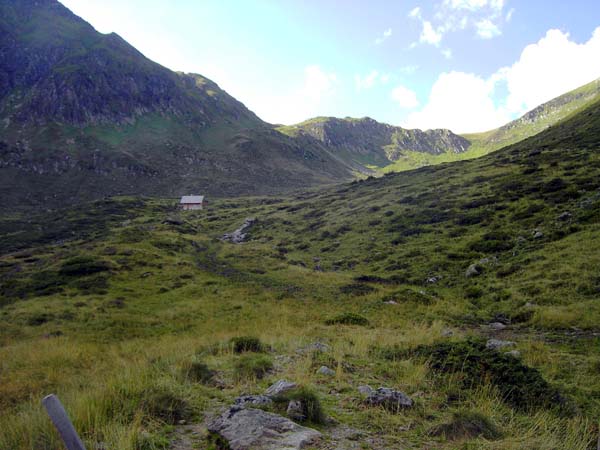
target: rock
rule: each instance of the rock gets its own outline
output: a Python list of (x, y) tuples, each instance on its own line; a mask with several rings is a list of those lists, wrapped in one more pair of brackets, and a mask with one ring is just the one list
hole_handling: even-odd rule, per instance
[(466, 271), (465, 274), (466, 277), (469, 278), (481, 275), (483, 271), (482, 267), (479, 264), (475, 263), (469, 266)]
[(381, 387), (369, 394), (365, 401), (366, 404), (373, 406), (382, 406), (386, 409), (397, 413), (400, 409), (413, 407), (413, 400), (402, 392), (389, 388)]
[(454, 332), (450, 329), (446, 328), (441, 331), (441, 336), (444, 337), (450, 337), (454, 335)]
[(258, 409), (235, 407), (235, 405), (207, 425), (208, 431), (218, 435), (227, 442), (231, 450), (247, 450), (251, 449), (272, 450), (293, 450), (302, 449), (317, 442), (322, 434), (313, 429), (301, 426), (284, 417)]
[(288, 404), (286, 411), (286, 415), (291, 419), (295, 421), (301, 422), (307, 419), (304, 413), (304, 408), (303, 404), (301, 400), (291, 400)]
[(258, 221), (254, 218), (246, 218), (244, 222), (241, 227), (237, 229), (233, 232), (224, 234), (220, 239), (222, 241), (227, 241), (232, 243), (237, 244), (243, 243), (246, 239), (248, 230)]
[(238, 406), (262, 406), (271, 404), (273, 401), (269, 396), (263, 395), (244, 395), (235, 399), (234, 403)]
[(371, 386), (367, 385), (362, 385), (358, 387), (358, 390), (360, 394), (367, 396), (373, 393), (374, 391), (374, 390)]
[(572, 214), (570, 212), (566, 211), (562, 213), (557, 217), (557, 220), (562, 221), (567, 221), (571, 219), (572, 218)]
[(498, 331), (504, 330), (507, 326), (504, 323), (500, 322), (493, 322), (488, 325), (488, 326), (491, 330)]
[(317, 370), (317, 374), (323, 375), (326, 376), (335, 376), (336, 372), (328, 367), (326, 366), (322, 366)]
[(533, 234), (533, 238), (536, 239), (540, 239), (544, 237), (544, 233), (539, 230), (534, 230)]
[(279, 380), (268, 388), (264, 394), (269, 397), (273, 397), (278, 396), (293, 389), (297, 388), (297, 384), (292, 382), (287, 381), (282, 379), (283, 380)]
[(425, 282), (427, 284), (434, 284), (439, 282), (442, 278), (442, 276), (440, 275), (435, 275), (437, 276), (432, 276), (427, 278)]
[(301, 348), (298, 349), (297, 352), (302, 354), (312, 352), (320, 352), (325, 353), (330, 351), (330, 346), (327, 344), (320, 342), (315, 342), (305, 347)]
[(518, 350), (514, 350), (504, 353), (515, 358), (520, 358), (521, 354)]
[(384, 304), (392, 305), (396, 305), (399, 303), (393, 300), (388, 300), (390, 301), (385, 301)]
[(511, 341), (507, 341), (495, 339), (489, 339), (486, 344), (486, 348), (496, 350), (511, 346), (515, 346), (516, 344), (515, 342)]

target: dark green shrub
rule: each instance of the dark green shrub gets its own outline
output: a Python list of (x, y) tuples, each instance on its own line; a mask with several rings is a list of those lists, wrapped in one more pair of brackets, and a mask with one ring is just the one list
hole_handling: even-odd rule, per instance
[(206, 364), (202, 362), (197, 360), (191, 361), (183, 367), (183, 375), (190, 381), (202, 383), (206, 384), (211, 382), (215, 374), (215, 372), (209, 368)]
[(257, 337), (249, 336), (241, 336), (239, 337), (235, 337), (230, 340), (231, 345), (232, 343), (232, 348), (235, 353), (254, 352), (265, 352), (265, 347)]
[(299, 401), (302, 406), (302, 414), (305, 419), (301, 422), (307, 422), (315, 424), (324, 424), (326, 419), (326, 418), (319, 399), (316, 393), (307, 387), (303, 387), (301, 386), (274, 398), (273, 399), (277, 409), (284, 413), (287, 406), (290, 401)]
[(446, 342), (430, 346), (420, 346), (407, 354), (428, 358), (431, 369), (443, 373), (456, 373), (462, 375), (463, 387), (468, 388), (477, 386), (489, 382), (496, 386), (506, 402), (518, 409), (525, 410), (542, 407), (554, 407), (567, 411), (569, 407), (559, 391), (548, 384), (537, 369), (526, 366), (519, 360), (508, 355), (486, 348), (485, 342), (475, 339), (471, 339), (459, 342)]
[(489, 440), (499, 439), (501, 436), (499, 429), (491, 422), (489, 418), (478, 412), (466, 410), (460, 410), (453, 413), (452, 420), (447, 423), (441, 424), (432, 428), (429, 432), (432, 436), (442, 436), (449, 440), (466, 439), (470, 439), (478, 437), (482, 437)]
[(27, 324), (31, 326), (38, 326), (48, 322), (53, 319), (53, 315), (48, 313), (39, 313), (31, 316), (27, 319)]
[(340, 292), (344, 294), (355, 296), (359, 296), (366, 295), (377, 290), (371, 286), (365, 284), (359, 283), (351, 283), (340, 288)]
[(111, 266), (106, 262), (101, 260), (97, 260), (90, 257), (80, 256), (69, 259), (62, 264), (59, 270), (59, 274), (61, 275), (73, 277), (78, 276), (83, 276), (109, 270)]
[(186, 420), (190, 418), (192, 414), (192, 409), (188, 402), (172, 391), (164, 387), (154, 387), (143, 393), (142, 400), (142, 409), (147, 415), (153, 418), (164, 422), (168, 424), (175, 424), (182, 420)]
[(235, 375), (237, 379), (242, 379), (253, 378), (262, 379), (273, 367), (272, 359), (265, 355), (242, 355), (236, 362), (234, 368)]
[(347, 325), (354, 325), (367, 326), (369, 323), (368, 319), (364, 317), (354, 313), (343, 313), (335, 317), (327, 320), (325, 322), (326, 325), (334, 325), (338, 324)]

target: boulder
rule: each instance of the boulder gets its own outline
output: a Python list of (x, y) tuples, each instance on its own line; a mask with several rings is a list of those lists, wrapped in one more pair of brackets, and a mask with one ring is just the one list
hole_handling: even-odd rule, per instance
[(304, 412), (305, 410), (304, 406), (301, 400), (291, 400), (288, 404), (286, 411), (286, 415), (291, 419), (295, 421), (301, 422), (307, 419)]
[(331, 377), (331, 376), (335, 376), (336, 372), (328, 367), (326, 366), (322, 366), (317, 370), (317, 374), (318, 374)]
[(234, 403), (238, 406), (262, 406), (271, 404), (273, 402), (271, 398), (265, 395), (244, 395), (235, 399)]
[(386, 409), (395, 412), (405, 408), (409, 408), (413, 406), (413, 400), (404, 393), (390, 388), (381, 387), (370, 393), (364, 402), (371, 406), (382, 406)]
[(571, 219), (572, 217), (572, 213), (566, 211), (562, 213), (557, 217), (557, 220), (562, 221), (567, 221)]
[(516, 344), (515, 342), (495, 339), (489, 339), (486, 344), (486, 348), (496, 350), (501, 349), (507, 347), (515, 346)]
[(488, 326), (491, 330), (498, 331), (504, 330), (507, 326), (504, 323), (500, 322), (493, 322), (488, 325)]
[(206, 426), (209, 432), (218, 435), (227, 442), (231, 450), (293, 450), (302, 449), (314, 444), (320, 439), (321, 433), (313, 429), (301, 426), (284, 417), (258, 409), (244, 408), (233, 406)]
[(470, 265), (469, 266), (466, 271), (465, 274), (466, 277), (469, 278), (481, 275), (483, 271), (482, 267), (479, 264), (475, 263)]
[(373, 393), (374, 391), (374, 390), (371, 386), (367, 385), (362, 385), (358, 387), (358, 389), (359, 393), (365, 396), (367, 396)]
[(297, 388), (297, 384), (292, 382), (287, 381), (282, 379), (283, 380), (279, 380), (268, 388), (264, 394), (269, 397), (273, 397), (277, 396), (294, 389)]

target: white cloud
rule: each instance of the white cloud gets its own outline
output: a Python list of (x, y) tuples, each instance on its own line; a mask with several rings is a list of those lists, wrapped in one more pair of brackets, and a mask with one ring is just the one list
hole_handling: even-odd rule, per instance
[(392, 29), (390, 28), (386, 29), (381, 36), (375, 39), (375, 44), (377, 45), (381, 44), (385, 41), (390, 37), (392, 36)]
[(419, 69), (419, 65), (418, 65), (412, 64), (414, 65), (407, 65), (400, 68), (399, 70), (401, 73), (409, 75), (414, 73)]
[(493, 83), (473, 74), (452, 71), (448, 73), (442, 73), (431, 89), (427, 104), (420, 110), (409, 115), (403, 126), (414, 128), (428, 129), (437, 128), (448, 128), (456, 132), (467, 132), (485, 130), (494, 128), (508, 121), (510, 116), (501, 108), (496, 107), (491, 97), (494, 88)]
[(507, 13), (505, 19), (506, 22), (510, 22), (515, 12), (515, 8), (511, 8)]
[(492, 21), (488, 19), (484, 19), (475, 23), (475, 27), (476, 29), (477, 35), (483, 39), (490, 39), (501, 34), (501, 32), (497, 25), (492, 22)]
[(437, 30), (433, 28), (431, 22), (427, 21), (423, 21), (423, 28), (420, 37), (419, 42), (431, 44), (437, 46), (441, 41), (443, 35), (440, 29)]
[[(409, 115), (403, 126), (426, 129), (431, 128), (448, 128), (456, 132), (475, 132), (493, 129), (554, 98), (600, 77), (600, 27), (597, 27), (588, 41), (580, 44), (570, 40), (569, 34), (558, 30), (549, 30), (544, 37), (536, 43), (528, 45), (522, 52), (518, 61), (511, 66), (500, 68), (487, 79), (474, 74), (459, 72), (442, 73), (432, 87), (427, 103), (419, 110)], [(496, 101), (498, 84), (506, 86), (507, 96)]]
[[(444, 0), (435, 6), (436, 13), (430, 18), (424, 17), (421, 8), (417, 7), (410, 11), (408, 16), (421, 22), (422, 28), (418, 42), (439, 46), (444, 36), (449, 33), (472, 28), (480, 38), (489, 39), (501, 34), (501, 24), (510, 20), (511, 12), (505, 17), (503, 13), (504, 0)], [(411, 48), (415, 47), (418, 43), (412, 43)]]
[(331, 93), (338, 77), (333, 73), (326, 73), (317, 65), (309, 65), (304, 70), (304, 86), (302, 90), (303, 95), (309, 102), (318, 103), (324, 95)]
[(523, 51), (518, 61), (510, 67), (501, 69), (498, 76), (506, 81), (509, 93), (507, 103), (509, 110), (520, 113), (533, 108), (551, 99), (600, 77), (600, 27), (597, 27), (587, 42), (580, 44), (570, 40), (569, 34), (555, 29), (549, 30), (544, 37), (534, 44), (528, 45)]
[(420, 7), (416, 7), (410, 11), (408, 15), (408, 17), (413, 18), (421, 18), (421, 11)]
[(378, 83), (385, 84), (389, 81), (390, 75), (386, 73), (380, 73), (376, 70), (373, 70), (364, 76), (358, 75), (354, 76), (356, 90), (358, 91), (372, 88)]
[(399, 85), (391, 91), (391, 95), (392, 99), (398, 103), (401, 108), (409, 109), (414, 108), (419, 105), (419, 103), (415, 92), (403, 86)]
[(446, 59), (451, 59), (453, 55), (452, 50), (448, 48), (441, 51), (441, 52)]

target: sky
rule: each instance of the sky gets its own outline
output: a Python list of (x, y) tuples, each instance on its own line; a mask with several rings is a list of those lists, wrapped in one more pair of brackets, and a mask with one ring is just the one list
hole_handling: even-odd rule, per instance
[(546, 101), (600, 77), (600, 2), (596, 0), (438, 0), (431, 1), (373, 0), (59, 0), (102, 33), (115, 32), (151, 59), (173, 70), (198, 73), (211, 79), (266, 121), (279, 124), (294, 124), (315, 116), (366, 117), (408, 128), (448, 128), (459, 133), (484, 131), (498, 127)]

